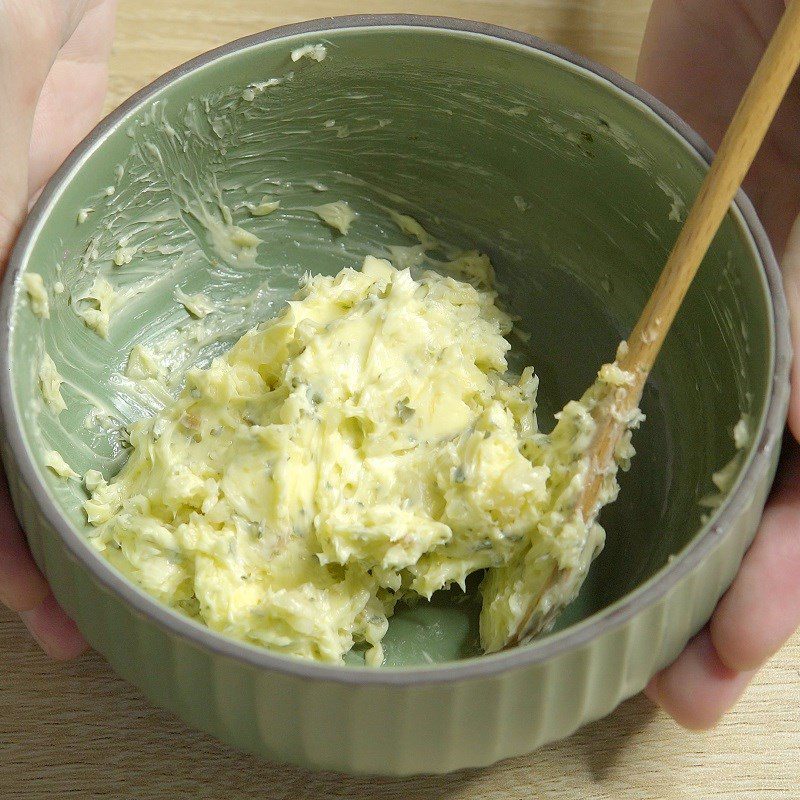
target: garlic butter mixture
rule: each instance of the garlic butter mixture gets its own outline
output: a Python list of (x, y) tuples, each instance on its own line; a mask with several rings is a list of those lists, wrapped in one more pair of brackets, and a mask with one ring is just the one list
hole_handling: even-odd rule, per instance
[[(368, 256), (360, 270), (346, 268), (334, 277), (312, 276), (279, 316), (250, 331), (208, 368), (189, 371), (182, 395), (155, 416), (132, 425), (130, 458), (110, 483), (92, 470), (85, 478), (92, 495), (84, 507), (96, 531), (92, 542), (116, 565), (158, 599), (222, 633), (302, 657), (337, 663), (359, 641), (368, 644), (367, 663), (382, 663), (381, 641), (396, 603), (430, 596), (483, 569), (481, 643), (487, 652), (499, 649), (533, 600), (542, 619), (574, 593), (604, 538), (600, 526), (585, 526), (575, 504), (588, 464), (583, 454), (593, 432), (591, 413), (595, 392), (630, 378), (611, 365), (601, 370), (598, 383), (582, 401), (567, 404), (550, 435), (539, 432), (535, 415), (537, 379), (530, 368), (517, 377), (506, 373), (512, 319), (497, 307), (495, 293), (478, 281), (471, 283), (434, 273), (398, 270), (385, 260)], [(559, 569), (579, 577), (567, 590), (552, 579)], [(607, 475), (601, 504), (616, 496), (615, 474)], [(616, 455), (623, 466), (632, 453), (628, 436)], [(157, 364), (137, 355), (138, 361), (159, 377)]]

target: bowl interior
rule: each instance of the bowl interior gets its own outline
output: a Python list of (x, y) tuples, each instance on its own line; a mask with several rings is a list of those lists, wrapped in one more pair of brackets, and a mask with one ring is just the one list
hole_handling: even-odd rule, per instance
[[(73, 526), (85, 533), (81, 484), (58, 478), (43, 466), (43, 452), (55, 448), (78, 473), (97, 467), (109, 478), (125, 459), (119, 427), (160, 407), (164, 398), (133, 385), (123, 372), (133, 344), (153, 345), (169, 364), (175, 392), (188, 365), (206, 363), (256, 322), (276, 313), (306, 271), (331, 273), (358, 264), (366, 253), (400, 256), (391, 247), (417, 244), (393, 223), (389, 208), (412, 216), (444, 242), (488, 252), (495, 264), (503, 302), (518, 314), (530, 340), (514, 339), (513, 365), (533, 364), (540, 377), (540, 423), (549, 429), (554, 412), (585, 389), (634, 321), (648, 295), (706, 169), (693, 150), (649, 109), (601, 78), (551, 55), (489, 37), (436, 29), (387, 27), (338, 30), (262, 43), (222, 57), (177, 78), (130, 112), (88, 148), (53, 195), (22, 256), (23, 269), (40, 273), (50, 291), (51, 319), (35, 318), (17, 278), (10, 344), (19, 424), (45, 487)], [(618, 600), (657, 572), (702, 529), (701, 499), (715, 492), (710, 476), (736, 454), (731, 431), (743, 415), (753, 435), (760, 425), (771, 371), (771, 311), (758, 256), (738, 212), (725, 221), (671, 332), (642, 402), (648, 419), (634, 438), (638, 456), (622, 480), (620, 498), (602, 514), (608, 541), (578, 599), (559, 620), (558, 629), (575, 624)], [(455, 591), (396, 614), (387, 637), (387, 664), (413, 664), (475, 655), (477, 603)], [(90, 330), (76, 312), (98, 306), (86, 297), (99, 271), (117, 291), (107, 340)], [(61, 389), (68, 408), (57, 418), (41, 401), (36, 369), (45, 350), (66, 381)], [(360, 214), (346, 237), (321, 224), (309, 207), (344, 199)], [(196, 320), (174, 298), (176, 286), (187, 294), (203, 291), (214, 299), (220, 311)], [(228, 210), (235, 224), (263, 239), (255, 254), (225, 239)], [(257, 218), (243, 206), (267, 194), (280, 199), (280, 210)], [(324, 61), (291, 57), (292, 49), (321, 42), (328, 49)]]

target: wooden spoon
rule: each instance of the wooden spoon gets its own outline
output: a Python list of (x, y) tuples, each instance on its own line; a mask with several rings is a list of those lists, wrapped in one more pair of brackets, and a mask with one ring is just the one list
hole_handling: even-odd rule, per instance
[[(646, 380), (689, 287), (707, 251), (754, 159), (800, 63), (800, 0), (792, 0), (770, 42), (735, 114), (655, 287), (625, 346), (620, 347), (617, 360), (618, 367), (634, 376), (630, 384), (607, 391), (592, 411), (597, 428), (588, 449), (589, 469), (578, 504), (587, 527), (593, 524), (602, 505), (598, 498), (604, 477), (614, 468), (614, 449), (628, 429), (627, 421), (638, 406)], [(542, 591), (522, 616), (520, 623), (506, 644), (506, 648), (525, 642), (540, 631), (545, 623), (553, 619), (555, 608), (545, 615), (537, 612), (537, 605), (543, 593), (561, 584), (565, 590), (556, 596), (572, 597), (584, 577), (572, 570), (556, 568)]]

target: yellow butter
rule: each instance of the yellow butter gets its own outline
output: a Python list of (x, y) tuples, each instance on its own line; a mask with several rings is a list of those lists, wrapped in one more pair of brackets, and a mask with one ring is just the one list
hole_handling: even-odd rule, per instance
[(47, 320), (50, 316), (48, 294), (41, 275), (31, 272), (27, 272), (22, 277), (23, 284), (27, 292), (31, 309), (36, 316)]
[[(511, 318), (497, 307), (494, 292), (429, 271), (416, 277), (382, 259), (367, 256), (360, 272), (347, 268), (334, 277), (311, 276), (280, 316), (247, 333), (208, 369), (191, 371), (181, 396), (156, 416), (132, 426), (130, 459), (111, 482), (86, 475), (91, 497), (85, 506), (89, 521), (99, 529), (90, 541), (153, 596), (225, 634), (300, 657), (336, 662), (357, 642), (368, 643), (367, 663), (382, 663), (381, 641), (396, 602), (464, 582), (469, 573), (486, 569), (482, 634), (489, 650), (512, 622), (522, 599), (516, 581), (530, 576), (530, 558), (566, 566), (585, 563), (588, 536), (592, 555), (603, 537), (599, 527), (587, 532), (571, 507), (582, 479), (582, 453), (594, 426), (585, 404), (568, 405), (551, 437), (539, 432), (535, 415), (536, 378), (529, 368), (518, 380), (505, 376)], [(471, 253), (463, 271), (474, 275), (491, 269), (487, 260)]]

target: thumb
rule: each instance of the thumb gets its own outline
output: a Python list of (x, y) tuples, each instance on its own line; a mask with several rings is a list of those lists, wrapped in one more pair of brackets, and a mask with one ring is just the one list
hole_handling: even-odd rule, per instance
[(48, 9), (41, 3), (28, 0), (6, 0), (0, 3), (0, 121), (0, 273), (5, 268), (11, 248), (27, 212), (28, 200), (28, 172), (29, 150), (34, 116), (40, 93), (63, 39), (65, 19), (63, 13), (54, 12), (56, 4)]

